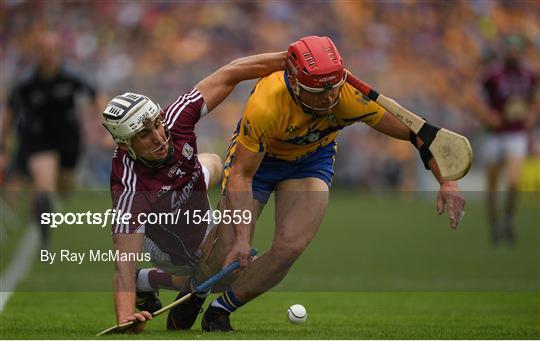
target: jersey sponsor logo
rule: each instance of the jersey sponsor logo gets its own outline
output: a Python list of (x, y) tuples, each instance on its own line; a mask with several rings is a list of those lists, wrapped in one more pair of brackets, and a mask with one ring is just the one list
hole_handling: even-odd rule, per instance
[(169, 185), (167, 186), (162, 186), (160, 190), (158, 191), (157, 196), (158, 198), (165, 194), (171, 190), (171, 186)]
[(168, 173), (168, 177), (171, 178), (181, 176), (179, 177), (184, 177), (182, 176), (186, 175), (186, 172), (182, 171), (181, 166), (182, 166), (182, 162), (181, 161), (177, 161), (170, 169)]
[(197, 181), (199, 177), (199, 172), (197, 171), (192, 172), (191, 180), (183, 187), (177, 191), (173, 191), (171, 198), (171, 210), (175, 213), (185, 204), (191, 195)]
[(306, 140), (310, 142), (314, 142), (318, 140), (320, 136), (320, 132), (311, 132), (306, 136)]
[(187, 143), (185, 143), (182, 150), (182, 155), (188, 159), (188, 160), (192, 160), (191, 159), (193, 155), (194, 148), (191, 146)]
[(291, 125), (288, 128), (287, 126), (286, 132), (289, 133), (293, 133), (299, 129), (297, 126)]
[(519, 122), (525, 120), (527, 113), (528, 108), (527, 103), (523, 97), (519, 95), (511, 95), (507, 100), (504, 106), (503, 112), (505, 119), (509, 122)]
[(370, 100), (367, 96), (363, 94), (358, 91), (355, 91), (355, 97), (357, 101), (357, 102), (361, 103), (365, 105), (368, 105)]
[(337, 125), (336, 127), (329, 127), (322, 130), (315, 128), (311, 128), (306, 135), (302, 136), (296, 136), (292, 138), (285, 140), (281, 141), (289, 143), (296, 145), (306, 145), (311, 144), (318, 141), (322, 141), (329, 135), (343, 128)]

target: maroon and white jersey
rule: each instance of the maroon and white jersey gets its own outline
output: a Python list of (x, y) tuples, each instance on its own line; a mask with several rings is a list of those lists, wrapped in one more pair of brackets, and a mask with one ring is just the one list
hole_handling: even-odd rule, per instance
[[(198, 261), (196, 253), (204, 238), (208, 223), (204, 221), (194, 224), (190, 216), (194, 210), (199, 210), (203, 216), (210, 209), (202, 167), (197, 158), (197, 147), (194, 126), (206, 109), (203, 97), (196, 88), (188, 93), (180, 97), (161, 112), (165, 125), (169, 130), (174, 151), (170, 162), (158, 168), (151, 168), (130, 157), (127, 152), (117, 148), (113, 156), (110, 182), (113, 206), (119, 212), (132, 214), (130, 224), (113, 224), (113, 233), (143, 233), (157, 245), (161, 251), (169, 255), (174, 265), (194, 264)], [(142, 223), (150, 212), (154, 217), (161, 213), (172, 213), (175, 218), (171, 223)], [(183, 214), (188, 211), (188, 215)]]
[(484, 78), (483, 85), (489, 105), (495, 114), (501, 117), (503, 124), (496, 132), (505, 132), (520, 131), (524, 130), (525, 119), (530, 108), (531, 103), (533, 100), (537, 80), (534, 74), (522, 66), (513, 69), (503, 66), (489, 71)]

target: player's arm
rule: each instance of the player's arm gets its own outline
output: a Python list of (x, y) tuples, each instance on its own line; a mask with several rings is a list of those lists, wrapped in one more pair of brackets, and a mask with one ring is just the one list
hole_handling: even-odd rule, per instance
[[(124, 323), (135, 320), (143, 322), (152, 318), (151, 314), (147, 311), (137, 312), (135, 308), (136, 296), (135, 271), (135, 262), (127, 261), (122, 261), (119, 259), (115, 261), (113, 286), (114, 288), (114, 299), (116, 318), (118, 324)], [(117, 250), (121, 253), (126, 252), (140, 253), (142, 249), (144, 234), (138, 233), (132, 234), (113, 234), (113, 251)], [(140, 332), (144, 329), (144, 324), (140, 323), (130, 332)]]
[(246, 80), (260, 78), (279, 70), (283, 70), (285, 66), (286, 55), (286, 51), (281, 52), (268, 53), (250, 56), (237, 59), (222, 67), (209, 76), (204, 79), (195, 86), (202, 95), (206, 104), (207, 112), (211, 111), (225, 99), (239, 82)]
[[(252, 181), (264, 156), (264, 153), (253, 152), (240, 143), (237, 143), (234, 165), (232, 166), (226, 186), (226, 203), (228, 208), (232, 210), (240, 210), (241, 213), (247, 210), (251, 210), (253, 201), (252, 185)], [(243, 221), (239, 224), (233, 224), (236, 236), (234, 244), (225, 259), (224, 265), (229, 264), (239, 258), (242, 267), (246, 266), (251, 248), (251, 233), (252, 223), (247, 224)], [(252, 220), (254, 215), (252, 211)]]
[[(432, 157), (427, 163), (434, 176), (441, 186), (437, 198), (437, 210), (438, 214), (442, 214), (446, 207), (450, 221), (450, 225), (453, 229), (457, 227), (462, 217), (465, 200), (461, 195), (457, 181), (447, 181), (443, 179), (439, 170), (438, 166)], [(392, 137), (404, 140), (409, 140), (411, 130), (407, 127), (397, 118), (393, 115), (385, 112), (381, 119), (372, 127), (378, 131)], [(419, 148), (425, 143), (419, 137), (416, 137), (416, 147)]]

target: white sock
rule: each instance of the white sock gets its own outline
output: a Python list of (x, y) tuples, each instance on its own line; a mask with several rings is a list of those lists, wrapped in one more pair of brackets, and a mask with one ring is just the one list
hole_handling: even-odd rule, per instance
[(230, 313), (232, 313), (232, 311), (231, 311), (226, 307), (220, 303), (219, 303), (218, 299), (215, 299), (210, 305), (210, 306), (222, 309), (228, 311)]
[(146, 268), (148, 269), (140, 269), (140, 270), (137, 275), (136, 282), (136, 290), (140, 292), (151, 292), (157, 290), (151, 286), (149, 279), (149, 272), (155, 269), (151, 268)]

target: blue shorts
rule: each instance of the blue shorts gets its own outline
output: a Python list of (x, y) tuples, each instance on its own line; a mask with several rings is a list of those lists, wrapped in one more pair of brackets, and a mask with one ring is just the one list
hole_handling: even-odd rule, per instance
[(287, 161), (267, 156), (265, 156), (252, 181), (253, 197), (261, 203), (266, 204), (272, 192), (274, 191), (277, 184), (285, 180), (292, 179), (298, 179), (312, 177), (321, 179), (330, 187), (334, 172), (334, 163), (337, 146), (335, 141), (307, 155), (301, 159), (296, 161)]

